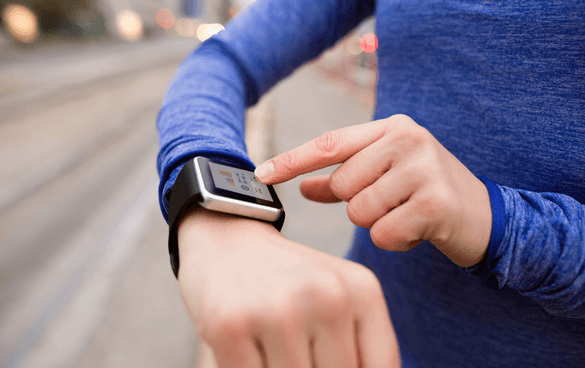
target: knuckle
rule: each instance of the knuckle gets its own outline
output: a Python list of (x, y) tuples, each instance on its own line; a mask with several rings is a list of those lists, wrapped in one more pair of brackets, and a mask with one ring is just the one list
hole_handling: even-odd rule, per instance
[(220, 343), (222, 342), (235, 343), (246, 337), (251, 329), (253, 319), (250, 313), (239, 311), (223, 311), (219, 310), (214, 313), (213, 317), (209, 318), (202, 323), (199, 329), (202, 338), (211, 343)]
[(364, 304), (368, 306), (381, 304), (385, 302), (383, 293), (381, 285), (376, 275), (370, 270), (364, 267), (363, 268), (359, 280), (359, 289), (362, 293), (362, 297), (361, 299)]
[(445, 193), (441, 190), (435, 190), (435, 191), (423, 193), (416, 200), (417, 206), (421, 214), (425, 214), (425, 217), (432, 219), (436, 218), (440, 213), (443, 213), (449, 202)]
[(395, 124), (416, 124), (413, 119), (408, 116), (409, 115), (401, 114), (395, 114), (389, 117), (389, 119)]
[(403, 142), (408, 143), (409, 146), (417, 147), (424, 146), (432, 142), (434, 138), (430, 132), (425, 128), (417, 124), (409, 118), (407, 118), (411, 121), (403, 123), (397, 131), (398, 138)]
[(350, 200), (346, 208), (349, 220), (356, 226), (360, 226), (361, 221), (360, 220), (360, 205), (357, 200), (351, 199), (353, 200)]
[(406, 126), (414, 124), (416, 124), (409, 116), (402, 114), (396, 114), (389, 116), (386, 120), (386, 126), (385, 135), (389, 133), (397, 128)]
[(330, 188), (334, 195), (344, 201), (348, 202), (352, 199), (352, 194), (349, 189), (345, 179), (343, 173), (339, 172), (339, 168), (330, 175), (329, 182)]
[(266, 320), (265, 322), (270, 326), (270, 328), (285, 334), (288, 332), (301, 330), (303, 325), (302, 314), (299, 307), (295, 306), (291, 300), (290, 302), (286, 302), (274, 307), (269, 311), (265, 311), (264, 315)]
[(420, 210), (420, 211), (424, 213), (431, 214), (436, 211), (436, 209), (438, 206), (437, 202), (437, 198), (435, 196), (427, 194), (422, 194), (417, 197), (416, 202), (417, 206)]
[(425, 143), (426, 137), (425, 128), (423, 128), (419, 126), (409, 126), (404, 128), (402, 131), (402, 136), (412, 144), (416, 145), (420, 145), (424, 143)]
[(416, 162), (408, 165), (403, 165), (397, 170), (403, 178), (408, 178), (409, 182), (415, 186), (420, 187), (429, 181), (429, 171), (425, 166), (420, 164), (420, 160)]
[(444, 220), (451, 217), (455, 217), (454, 212), (450, 209), (451, 205), (449, 197), (445, 191), (439, 190), (432, 193), (426, 193), (417, 199), (417, 206), (421, 214), (427, 222), (425, 234), (423, 234), (423, 238), (431, 240), (436, 244), (442, 244), (448, 242), (450, 237), (450, 233), (447, 227), (443, 226)]
[(335, 156), (339, 150), (341, 146), (342, 139), (340, 130), (333, 130), (335, 131), (330, 131), (323, 134), (314, 140), (314, 146), (318, 153), (319, 153), (325, 157)]
[(264, 311), (263, 314), (272, 316), (270, 318), (278, 324), (285, 324), (290, 321), (293, 321), (299, 318), (302, 314), (302, 305), (299, 298), (299, 294), (298, 290), (286, 294), (286, 295), (283, 294), (278, 300), (273, 303), (271, 307), (271, 311)]
[(352, 198), (348, 203), (347, 208), (347, 213), (349, 218), (351, 222), (358, 226), (367, 228), (371, 227), (372, 223), (371, 218), (372, 214), (376, 212), (376, 209), (374, 207), (376, 202), (372, 198), (374, 194), (367, 188), (361, 192), (357, 195)]
[(349, 313), (351, 304), (351, 295), (345, 283), (341, 280), (339, 276), (333, 275), (329, 277), (325, 277), (321, 280), (323, 281), (320, 294), (320, 302), (325, 319), (330, 320), (336, 320), (347, 315)]
[(420, 126), (421, 125), (417, 125), (409, 128), (410, 132), (411, 140), (412, 138), (413, 142), (419, 146), (427, 145), (431, 143), (433, 138), (432, 134), (425, 128)]
[(373, 271), (366, 267), (360, 264), (355, 264), (348, 272), (348, 276), (351, 280), (352, 286), (352, 290), (355, 290), (359, 303), (359, 308), (367, 310), (381, 306), (385, 306), (385, 300), (382, 288), (379, 279)]
[(370, 236), (374, 245), (380, 248), (391, 251), (400, 251), (404, 250), (402, 246), (404, 243), (408, 243), (408, 241), (405, 234), (400, 231), (392, 224), (386, 222), (385, 224), (381, 225), (377, 223), (373, 225), (370, 231)]
[(377, 247), (381, 248), (385, 248), (385, 243), (386, 239), (385, 234), (382, 233), (379, 227), (375, 226), (371, 228), (370, 232), (370, 236), (372, 241)]

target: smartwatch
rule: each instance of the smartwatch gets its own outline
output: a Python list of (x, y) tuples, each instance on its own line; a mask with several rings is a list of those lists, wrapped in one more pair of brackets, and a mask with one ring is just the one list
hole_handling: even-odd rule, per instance
[(169, 230), (169, 240), (168, 244), (171, 266), (176, 278), (178, 277), (179, 263), (177, 227), (183, 217), (197, 207), (201, 207), (211, 210), (264, 221), (272, 223), (280, 231), (284, 222), (284, 209), (274, 190), (273, 186), (263, 184), (256, 179), (253, 171), (199, 156), (187, 162), (181, 170), (173, 186), (169, 202), (168, 216)]

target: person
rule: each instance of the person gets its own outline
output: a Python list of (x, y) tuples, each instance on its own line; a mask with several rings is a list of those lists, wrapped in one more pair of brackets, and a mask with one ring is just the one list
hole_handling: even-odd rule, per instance
[(324, 202), (339, 200), (348, 201), (348, 217), (358, 226), (347, 259), (338, 259), (287, 240), (267, 223), (195, 208), (180, 224), (178, 235), (181, 266), (178, 277), (181, 294), (203, 340), (211, 346), (219, 367), (532, 367), (585, 367), (585, 54), (585, 4), (578, 1), (454, 1), (260, 0), (233, 20), (223, 31), (206, 41), (184, 60), (169, 88), (158, 118), (160, 145), (158, 168), (161, 179), (159, 195), (163, 215), (167, 215), (169, 194), (182, 165), (197, 154), (253, 168), (244, 148), (244, 113), (260, 96), (298, 67), (319, 55), (369, 16), (376, 16), (378, 78), (374, 121), (329, 132), (258, 167), (256, 174), (262, 183), (278, 183), (332, 164), (342, 164), (331, 176), (304, 179), (300, 189), (307, 198)]

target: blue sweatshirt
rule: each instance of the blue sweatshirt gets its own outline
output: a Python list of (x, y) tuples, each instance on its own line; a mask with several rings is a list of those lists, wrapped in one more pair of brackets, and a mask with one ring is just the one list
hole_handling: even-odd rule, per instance
[(252, 167), (244, 145), (244, 109), (256, 103), (261, 95), (299, 66), (319, 55), (367, 17), (375, 14), (379, 41), (377, 98), (374, 120), (400, 113), (408, 115), (432, 133), (451, 152), (488, 186), (494, 220), (486, 258), (478, 265), (466, 269), (456, 266), (428, 241), (405, 253), (388, 252), (373, 245), (367, 229), (357, 228), (348, 258), (372, 268), (381, 282), (400, 347), (404, 367), (585, 367), (585, 162), (585, 3), (581, 1), (482, 1), (460, 0), (427, 1), (297, 0), (261, 0), (230, 23), (226, 30), (206, 41), (185, 59), (171, 84), (159, 115), (160, 150), (157, 164), (161, 180), (159, 193), (162, 212), (166, 218), (169, 192), (183, 163), (199, 153)]

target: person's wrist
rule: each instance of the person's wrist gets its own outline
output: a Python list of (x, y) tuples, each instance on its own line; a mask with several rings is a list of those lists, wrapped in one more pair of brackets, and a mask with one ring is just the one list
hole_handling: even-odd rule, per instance
[[(179, 252), (181, 259), (189, 253), (189, 254), (206, 244), (214, 244), (214, 246), (220, 246), (224, 243), (218, 240), (233, 236), (236, 237), (243, 237), (252, 234), (263, 236), (268, 234), (281, 235), (271, 223), (253, 219), (212, 211), (200, 207), (193, 210), (183, 217), (178, 226)], [(197, 242), (189, 241), (189, 238), (196, 238)]]

